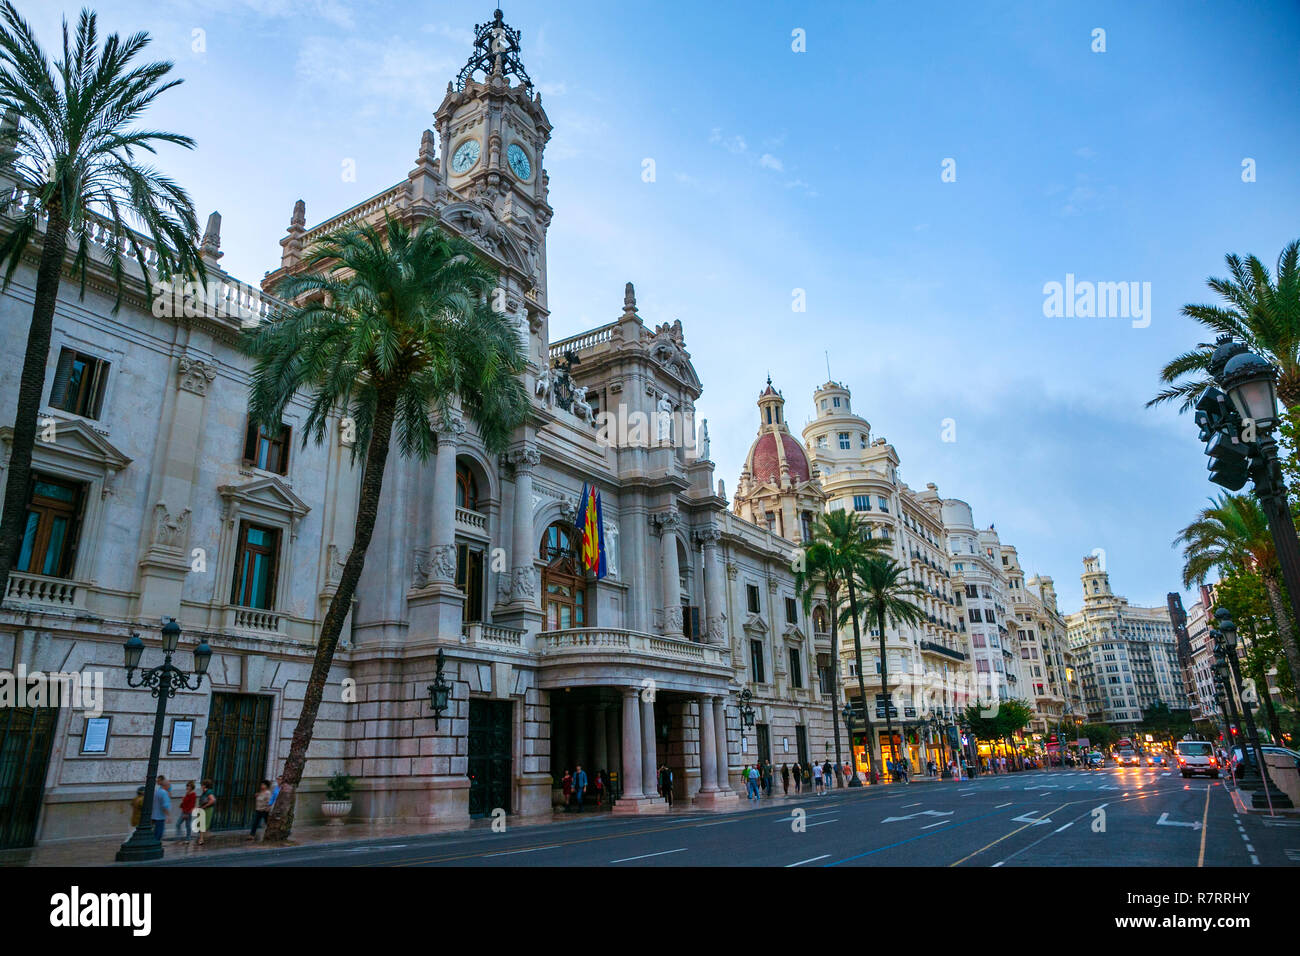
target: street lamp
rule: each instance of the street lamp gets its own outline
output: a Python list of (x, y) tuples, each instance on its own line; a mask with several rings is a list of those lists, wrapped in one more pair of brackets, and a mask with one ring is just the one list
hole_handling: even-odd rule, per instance
[(1211, 637), (1216, 643), (1216, 659), (1220, 648), (1225, 651), (1226, 663), (1231, 672), (1234, 685), (1241, 696), (1243, 713), (1249, 738), (1243, 746), (1249, 746), (1254, 753), (1260, 778), (1260, 790), (1253, 794), (1252, 803), (1255, 808), (1268, 807), (1271, 812), (1274, 807), (1292, 808), (1290, 798), (1274, 784), (1264, 759), (1256, 725), (1250, 704), (1242, 692), (1243, 686), (1236, 650), (1238, 640), (1236, 627), (1227, 608), (1220, 607), (1214, 612), (1219, 626), (1211, 631)]
[(434, 714), (435, 729), (438, 728), (441, 714), (449, 708), (451, 686), (444, 679), (445, 651), (440, 648), (436, 657), (436, 670), (434, 683), (430, 684), (427, 689), (429, 694), (431, 708)]
[(845, 726), (849, 744), (850, 761), (853, 770), (848, 783), (848, 787), (859, 787), (863, 785), (858, 775), (856, 764), (857, 763), (856, 754), (853, 748), (853, 726), (854, 712), (847, 700), (841, 713)]
[[(151, 818), (160, 756), (162, 734), (166, 713), (167, 701), (175, 696), (177, 689), (198, 690), (209, 666), (213, 651), (203, 638), (194, 652), (194, 674), (182, 670), (171, 663), (172, 656), (178, 647), (181, 631), (174, 618), (168, 618), (161, 631), (164, 662), (159, 666), (141, 671), (138, 681), (135, 676), (141, 661), (144, 645), (138, 633), (132, 633), (123, 648), (127, 673), (127, 685), (132, 688), (149, 687), (152, 695), (158, 700), (139, 824), (130, 838), (122, 844), (116, 855), (117, 862), (133, 862), (161, 859), (165, 853)], [(191, 675), (195, 678), (194, 685), (190, 684)]]

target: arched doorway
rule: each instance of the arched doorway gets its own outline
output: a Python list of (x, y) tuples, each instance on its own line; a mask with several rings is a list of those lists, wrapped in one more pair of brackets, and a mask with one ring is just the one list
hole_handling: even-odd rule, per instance
[(545, 630), (551, 631), (588, 626), (586, 583), (576, 556), (576, 532), (572, 525), (558, 520), (549, 526), (543, 536), (539, 555), (546, 564), (542, 574), (543, 590), (543, 607), (545, 614)]

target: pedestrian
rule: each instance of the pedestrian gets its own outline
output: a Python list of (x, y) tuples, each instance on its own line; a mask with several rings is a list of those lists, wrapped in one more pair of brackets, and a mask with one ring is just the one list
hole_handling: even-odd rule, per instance
[(756, 801), (760, 800), (760, 795), (758, 787), (759, 776), (757, 766), (747, 765), (746, 777), (748, 798)]
[(195, 789), (195, 781), (191, 780), (186, 782), (186, 791), (180, 803), (179, 814), (176, 827), (176, 840), (181, 839), (181, 833), (184, 829), (184, 839), (188, 843), (192, 836), (192, 814), (197, 801), (197, 795)]
[(790, 772), (788, 763), (783, 763), (781, 770), (781, 774), (783, 785), (783, 794), (788, 796), (790, 781)]
[(936, 773), (935, 764), (932, 758), (927, 760), (926, 771), (928, 777), (934, 777)]
[(604, 780), (605, 772), (603, 769), (598, 771), (595, 777), (594, 787), (596, 795), (596, 804), (599, 810), (603, 806), (603, 802), (605, 791), (605, 785)]
[(796, 763), (792, 769), (792, 773), (796, 795), (800, 794), (802, 789), (802, 769), (799, 763)]
[(802, 766), (802, 772), (804, 785), (805, 789), (812, 791), (812, 773), (810, 765), (805, 761)]
[(151, 814), (156, 839), (161, 842), (165, 834), (166, 823), (170, 813), (171, 803), (169, 784), (164, 775), (158, 774), (156, 781), (154, 799)]
[(137, 788), (136, 795), (131, 802), (131, 832), (133, 833), (135, 829), (139, 827), (143, 809), (143, 804), (145, 788), (142, 786)]
[(766, 796), (771, 797), (775, 773), (774, 766), (770, 760), (766, 760), (764, 766), (764, 792)]
[(270, 803), (270, 808), (273, 808), (276, 801), (281, 790), (283, 778), (282, 776), (276, 778), (275, 783), (272, 789)]
[(822, 767), (823, 779), (826, 790), (830, 789), (834, 780), (832, 766), (828, 758), (824, 763)]
[(851, 786), (856, 778), (856, 774), (850, 762), (846, 761), (844, 765), (844, 775), (846, 782), (846, 786)]
[(823, 795), (823, 768), (819, 765), (813, 765), (814, 789), (818, 796)]
[(255, 810), (253, 823), (248, 838), (251, 841), (255, 840), (260, 826), (267, 822), (271, 800), (271, 784), (270, 780), (263, 779), (259, 785), (255, 798)]
[(671, 772), (665, 764), (661, 764), (657, 773), (659, 793), (671, 808), (673, 802), (672, 783), (672, 777)]
[(580, 764), (576, 766), (576, 768), (572, 782), (574, 795), (576, 803), (577, 812), (581, 813), (583, 809), (583, 801), (586, 788), (588, 784), (588, 779), (587, 775)]
[(212, 826), (214, 810), (217, 802), (214, 790), (214, 785), (212, 779), (204, 779), (201, 784), (203, 790), (199, 798), (197, 807), (194, 816), (194, 828), (198, 835), (197, 846), (204, 847), (204, 835)]
[(572, 803), (573, 783), (573, 778), (570, 772), (566, 769), (562, 779), (562, 790), (564, 799), (565, 813), (570, 812)]

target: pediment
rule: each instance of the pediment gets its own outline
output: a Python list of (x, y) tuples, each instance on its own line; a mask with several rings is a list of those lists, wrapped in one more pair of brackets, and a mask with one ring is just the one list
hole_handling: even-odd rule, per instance
[(802, 643), (805, 639), (805, 635), (797, 625), (792, 624), (788, 624), (783, 631), (782, 635), (784, 639), (791, 642)]
[(768, 625), (765, 619), (759, 614), (749, 614), (743, 624), (743, 628), (747, 633), (764, 635), (768, 633)]
[(240, 485), (223, 485), (218, 488), (218, 492), (227, 505), (233, 502), (264, 507), (298, 518), (310, 512), (310, 507), (289, 488), (287, 484), (277, 477), (265, 476)]
[[(701, 383), (689, 355), (675, 340), (673, 336), (661, 328), (656, 334), (649, 346), (649, 354), (667, 373), (693, 389), (700, 390)], [(681, 323), (677, 323), (679, 329)]]
[[(133, 461), (87, 421), (79, 418), (63, 418), (43, 413), (38, 424), (38, 436), (33, 452), (33, 461), (49, 460), (66, 464), (77, 463), (82, 469), (100, 473), (119, 472)], [(6, 460), (12, 446), (13, 426), (0, 427), (0, 441), (6, 448)], [(54, 441), (45, 441), (40, 437), (44, 428), (41, 422), (51, 418), (54, 422)]]
[(461, 236), (526, 275), (532, 277), (535, 265), (517, 240), (489, 207), (472, 201), (462, 201), (448, 204), (441, 210), (441, 220), (453, 228)]

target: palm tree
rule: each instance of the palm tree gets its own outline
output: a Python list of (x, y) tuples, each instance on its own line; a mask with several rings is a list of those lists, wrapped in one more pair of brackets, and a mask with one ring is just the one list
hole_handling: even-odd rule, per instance
[[(1278, 258), (1275, 279), (1257, 257), (1250, 255), (1244, 260), (1232, 253), (1225, 257), (1231, 278), (1208, 278), (1207, 285), (1227, 303), (1227, 307), (1208, 305), (1184, 305), (1181, 313), (1217, 333), (1232, 335), (1274, 364), (1278, 370), (1277, 394), (1293, 424), (1300, 424), (1300, 255), (1300, 239), (1285, 246)], [(1212, 382), (1207, 373), (1214, 345), (1203, 345), (1177, 356), (1164, 366), (1159, 376), (1168, 386), (1146, 404), (1146, 408), (1176, 400), (1181, 401), (1180, 412), (1192, 408)]]
[(1263, 582), (1278, 634), (1292, 674), (1300, 674), (1300, 653), (1291, 619), (1289, 605), (1284, 596), (1281, 574), (1273, 539), (1263, 509), (1252, 495), (1223, 493), (1174, 539), (1174, 545), (1183, 544), (1184, 562), (1183, 580), (1186, 587), (1204, 581), (1211, 571), (1217, 570), (1225, 577), (1235, 571), (1257, 574)]
[(394, 426), (400, 454), (426, 460), (436, 443), (430, 414), (446, 420), (456, 402), (474, 423), (488, 450), (501, 451), (525, 417), (529, 399), (520, 379), (527, 363), (517, 333), (505, 317), (489, 309), (486, 299), (498, 280), (468, 241), (448, 236), (429, 221), (415, 231), (396, 220), (381, 228), (370, 225), (352, 226), (325, 238), (305, 257), (304, 271), (284, 279), (276, 292), (296, 304), (275, 320), (248, 331), (242, 343), (256, 361), (251, 384), (250, 417), (265, 428), (279, 427), (282, 410), (300, 388), (310, 401), (302, 439), (324, 442), (328, 422), (335, 413), (348, 416), (355, 425), (354, 459), (364, 449), (364, 463), (352, 547), (325, 616), (313, 666), (283, 772), (283, 784), (266, 831), (266, 839), (284, 840), (292, 827), (294, 801), (335, 649), (362, 570), (374, 528)]
[[(801, 596), (806, 614), (811, 610), (815, 590), (819, 585), (826, 591), (831, 613), (831, 657), (833, 670), (832, 713), (837, 766), (843, 765), (838, 731), (839, 723), (838, 700), (841, 685), (838, 634), (841, 621), (841, 594), (847, 594), (848, 606), (842, 610), (852, 618), (858, 662), (859, 682), (865, 726), (863, 731), (869, 739), (871, 726), (861, 672), (860, 634), (853, 570), (866, 555), (876, 552), (887, 543), (882, 539), (867, 538), (868, 525), (854, 511), (836, 510), (814, 516), (812, 536), (796, 563), (796, 593)], [(873, 755), (871, 767), (875, 767), (873, 750), (868, 751)]]
[[(925, 613), (908, 599), (927, 597), (926, 592), (905, 577), (908, 569), (885, 554), (867, 554), (857, 562), (849, 582), (850, 593), (860, 588), (862, 596), (862, 613), (870, 625), (878, 628), (881, 683), (886, 702), (885, 713), (887, 736), (892, 745), (893, 738), (890, 705), (893, 697), (890, 693), (885, 641), (887, 623), (915, 625), (925, 621)], [(860, 643), (857, 649), (857, 667), (860, 685), (864, 677)], [(862, 696), (865, 708), (865, 689)], [(858, 629), (855, 621), (855, 636)]]
[(194, 245), (198, 224), (187, 192), (152, 166), (138, 161), (137, 152), (155, 153), (158, 142), (192, 148), (193, 139), (174, 133), (131, 127), (160, 94), (180, 84), (180, 79), (163, 82), (174, 64), (162, 61), (135, 66), (131, 63), (149, 42), (147, 33), (137, 33), (123, 40), (113, 33), (98, 50), (95, 13), (83, 10), (73, 38), (64, 22), (62, 57), (51, 67), (38, 41), (11, 2), (0, 2), (0, 157), (0, 210), (21, 208), (15, 226), (0, 239), (0, 268), (4, 268), (3, 287), (7, 289), (24, 255), (36, 242), (44, 219), (33, 308), (19, 390), (0, 526), (0, 600), (17, 556), (26, 516), (32, 457), (56, 303), (70, 240), (74, 247), (73, 269), (84, 291), (93, 235), (97, 254), (104, 257), (117, 291), (116, 310), (124, 293), (124, 264), (133, 258), (141, 270), (146, 289), (151, 288), (148, 252), (123, 218), (143, 228), (156, 248), (158, 272), (163, 279), (175, 273), (207, 277)]

